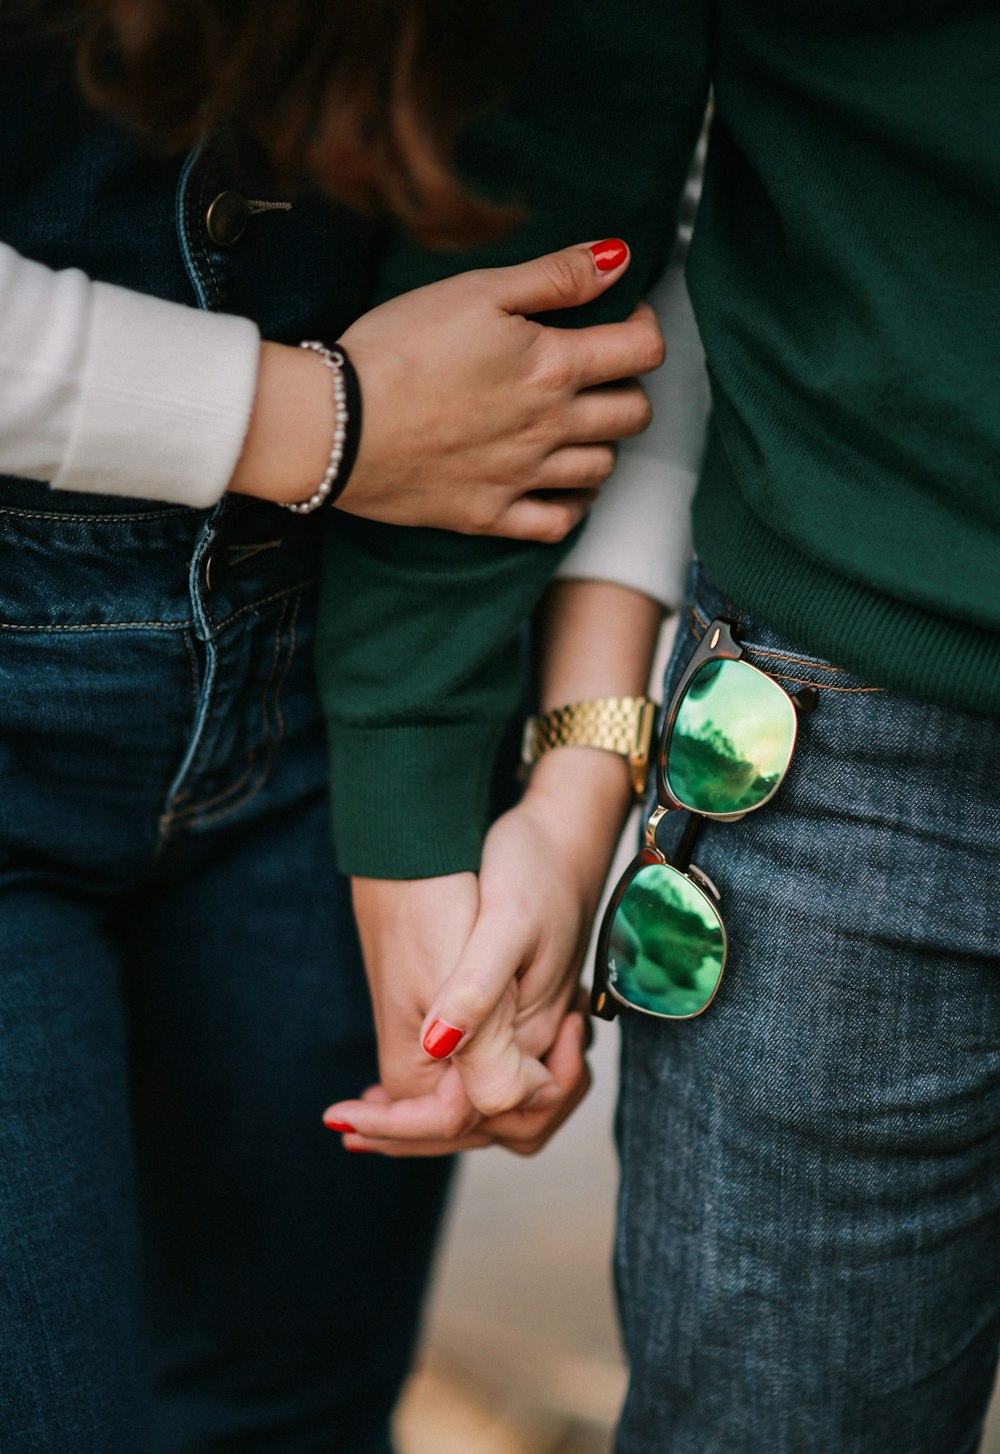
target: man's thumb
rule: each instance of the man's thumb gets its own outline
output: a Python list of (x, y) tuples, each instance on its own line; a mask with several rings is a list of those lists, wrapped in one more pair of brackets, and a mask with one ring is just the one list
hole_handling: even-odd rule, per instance
[(618, 239), (610, 239), (596, 243), (574, 246), (536, 258), (526, 263), (496, 270), (501, 287), (500, 306), (510, 313), (526, 315), (583, 305), (603, 292), (622, 275), (630, 260), (630, 253), (625, 243)]

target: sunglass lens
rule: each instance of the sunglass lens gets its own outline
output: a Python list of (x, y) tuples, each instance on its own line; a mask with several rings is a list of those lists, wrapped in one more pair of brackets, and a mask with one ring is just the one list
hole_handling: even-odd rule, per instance
[(785, 692), (767, 676), (745, 662), (725, 659), (706, 663), (696, 672), (681, 702), (668, 743), (665, 767), (668, 786), (679, 803), (695, 812), (722, 815), (744, 813), (762, 805), (777, 788), (789, 764), (796, 735), (795, 709)]
[(608, 983), (620, 998), (634, 1007), (667, 1017), (682, 1018), (700, 1014), (713, 998), (722, 974), (726, 950), (725, 935), (720, 916), (705, 893), (676, 869), (658, 863), (642, 867), (630, 882), (613, 916), (609, 934), (606, 971)]

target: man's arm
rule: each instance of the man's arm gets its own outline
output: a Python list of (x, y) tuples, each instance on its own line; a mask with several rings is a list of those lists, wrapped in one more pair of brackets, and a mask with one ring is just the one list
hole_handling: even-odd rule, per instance
[[(477, 870), (487, 818), (490, 774), (499, 737), (518, 700), (522, 678), (518, 635), (568, 545), (547, 547), (387, 527), (331, 513), (327, 523), (319, 655), (320, 684), (329, 727), (335, 841), (342, 869), (367, 877), (414, 878)], [(559, 316), (565, 326), (627, 318), (669, 257), (679, 200), (706, 105), (708, 59), (706, 6), (698, 0), (682, 0), (665, 10), (659, 0), (623, 0), (610, 21), (606, 7), (577, 0), (551, 4), (535, 56), (506, 108), (471, 129), (460, 160), (468, 177), (494, 195), (525, 199), (525, 222), (511, 237), (461, 254), (431, 254), (397, 235), (384, 258), (379, 294), (384, 297), (464, 268), (506, 264), (543, 253), (579, 237), (624, 236), (634, 260), (625, 278), (580, 315)]]

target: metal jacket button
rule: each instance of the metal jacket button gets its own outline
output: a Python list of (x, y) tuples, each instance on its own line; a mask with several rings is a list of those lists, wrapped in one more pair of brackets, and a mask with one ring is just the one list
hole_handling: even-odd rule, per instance
[(206, 594), (211, 594), (219, 590), (224, 586), (228, 573), (227, 562), (223, 559), (220, 551), (217, 550), (207, 557), (204, 567), (204, 581)]
[(206, 210), (205, 223), (210, 240), (219, 247), (231, 247), (241, 238), (250, 216), (265, 212), (292, 210), (292, 204), (288, 202), (249, 200), (237, 191), (229, 189), (217, 195)]
[(227, 247), (236, 243), (244, 232), (250, 212), (248, 200), (235, 190), (227, 190), (216, 196), (207, 209), (205, 221), (208, 234), (213, 243), (221, 247)]

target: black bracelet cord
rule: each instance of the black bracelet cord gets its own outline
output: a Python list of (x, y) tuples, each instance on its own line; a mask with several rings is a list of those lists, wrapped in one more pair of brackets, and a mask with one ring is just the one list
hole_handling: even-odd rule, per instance
[(360, 445), (362, 425), (362, 397), (359, 377), (352, 361), (343, 344), (337, 341), (331, 349), (342, 357), (341, 373), (343, 378), (348, 417), (341, 464), (328, 503), (334, 503), (346, 487), (356, 461)]

